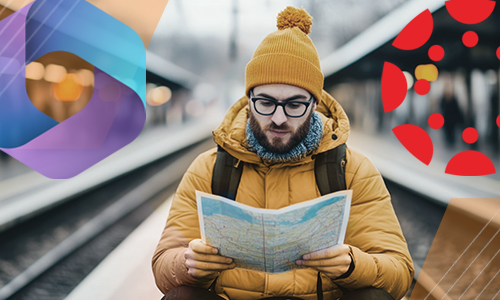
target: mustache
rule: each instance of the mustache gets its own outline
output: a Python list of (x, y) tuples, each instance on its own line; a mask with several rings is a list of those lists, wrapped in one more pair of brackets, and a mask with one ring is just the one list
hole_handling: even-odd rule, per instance
[(290, 127), (285, 123), (284, 123), (280, 125), (279, 126), (274, 123), (269, 124), (271, 125), (266, 126), (266, 130), (279, 130), (281, 131), (290, 130)]

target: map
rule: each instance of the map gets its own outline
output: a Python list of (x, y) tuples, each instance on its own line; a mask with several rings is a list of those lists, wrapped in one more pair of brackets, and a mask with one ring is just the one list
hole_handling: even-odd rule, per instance
[(218, 196), (196, 191), (201, 236), (204, 243), (219, 249), (220, 255), (232, 258), (238, 268), (242, 268), (270, 273), (279, 273), (302, 267), (295, 264), (295, 260), (301, 259), (302, 255), (343, 243), (349, 214), (352, 191), (348, 190), (329, 194), (316, 199), (296, 204), (277, 210), (256, 208), (246, 205)]

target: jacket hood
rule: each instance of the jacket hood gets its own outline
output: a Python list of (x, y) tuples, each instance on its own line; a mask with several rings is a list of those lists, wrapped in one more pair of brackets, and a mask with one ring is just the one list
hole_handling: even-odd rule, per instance
[[(246, 140), (246, 127), (249, 109), (248, 104), (248, 99), (245, 95), (235, 103), (227, 112), (222, 122), (217, 129), (213, 131), (213, 135), (215, 142), (236, 158), (244, 162), (256, 164), (269, 165), (265, 162), (255, 153), (249, 150)], [(316, 109), (320, 115), (323, 125), (323, 135), (318, 149), (301, 160), (284, 163), (273, 164), (273, 166), (296, 165), (306, 163), (311, 161), (313, 155), (330, 150), (347, 141), (350, 127), (348, 118), (342, 107), (333, 97), (323, 90), (321, 98)]]

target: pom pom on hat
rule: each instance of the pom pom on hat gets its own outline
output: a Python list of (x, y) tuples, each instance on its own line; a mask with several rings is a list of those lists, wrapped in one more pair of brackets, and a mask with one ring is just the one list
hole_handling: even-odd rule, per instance
[(303, 8), (299, 9), (291, 6), (288, 6), (287, 8), (278, 14), (277, 21), (277, 29), (282, 30), (289, 28), (297, 27), (306, 34), (310, 34), (310, 28), (312, 24), (312, 18)]

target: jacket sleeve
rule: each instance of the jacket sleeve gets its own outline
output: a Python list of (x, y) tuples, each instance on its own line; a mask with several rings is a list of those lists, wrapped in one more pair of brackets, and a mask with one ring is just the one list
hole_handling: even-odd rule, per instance
[[(353, 196), (349, 221), (346, 234), (345, 243), (350, 246), (355, 266), (354, 271), (345, 279), (335, 280), (336, 284), (350, 290), (372, 286), (387, 291), (396, 299), (402, 298), (411, 285), (414, 273), (413, 264), (403, 235), (392, 205), (390, 196), (380, 174), (370, 160), (350, 150), (352, 163), (346, 173), (347, 188), (353, 190)], [(357, 155), (360, 159), (352, 157)], [(356, 164), (356, 160), (361, 162)]]
[(184, 253), (188, 247), (189, 242), (194, 239), (200, 238), (199, 225), (195, 190), (211, 193), (211, 181), (213, 166), (215, 159), (216, 151), (213, 149), (202, 154), (195, 159), (184, 175), (176, 191), (165, 227), (160, 240), (153, 257), (152, 262), (153, 271), (156, 283), (161, 292), (165, 294), (175, 287), (183, 285), (200, 286), (207, 288), (211, 285), (211, 281), (195, 281), (194, 277), (188, 274), (185, 264)]

